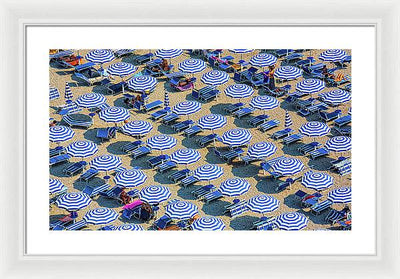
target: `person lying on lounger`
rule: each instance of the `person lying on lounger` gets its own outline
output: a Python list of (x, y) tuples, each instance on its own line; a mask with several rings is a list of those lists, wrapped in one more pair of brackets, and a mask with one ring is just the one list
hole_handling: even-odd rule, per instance
[(160, 66), (162, 70), (167, 72), (168, 70), (169, 72), (170, 68), (167, 60), (165, 59), (163, 59), (161, 64)]
[(322, 69), (322, 75), (326, 78), (332, 78), (333, 80), (334, 76), (334, 75), (328, 72), (328, 69), (326, 65), (324, 65)]
[(183, 80), (179, 81), (179, 86), (182, 87), (188, 85), (190, 82), (191, 81), (190, 78), (186, 78)]
[(122, 190), (121, 195), (120, 193), (120, 198), (123, 204), (125, 205), (130, 203), (131, 201), (131, 197), (129, 197), (125, 191), (126, 190)]

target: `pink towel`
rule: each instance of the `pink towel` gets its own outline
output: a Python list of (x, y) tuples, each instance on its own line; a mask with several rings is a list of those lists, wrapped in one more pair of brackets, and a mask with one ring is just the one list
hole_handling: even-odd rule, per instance
[(123, 209), (132, 209), (143, 204), (144, 203), (140, 200), (137, 200), (133, 202), (124, 206)]

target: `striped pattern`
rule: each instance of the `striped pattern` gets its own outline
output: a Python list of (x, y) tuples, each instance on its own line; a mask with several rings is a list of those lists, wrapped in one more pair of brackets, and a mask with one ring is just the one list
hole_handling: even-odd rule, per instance
[(87, 194), (78, 192), (79, 193), (67, 193), (60, 196), (56, 201), (56, 205), (60, 208), (65, 209), (68, 211), (76, 211), (81, 209), (89, 205), (92, 200), (90, 198)]
[(278, 58), (270, 54), (265, 53), (261, 53), (254, 56), (250, 59), (249, 63), (254, 66), (263, 67), (270, 66), (276, 64)]
[(344, 90), (338, 89), (324, 93), (319, 94), (322, 100), (328, 103), (334, 105), (338, 105), (347, 102), (351, 100), (351, 96), (350, 92)]
[(128, 81), (128, 88), (132, 90), (133, 91), (142, 92), (149, 91), (153, 91), (155, 88), (157, 84), (157, 80), (153, 77), (152, 76), (144, 75), (145, 76), (140, 76), (134, 77)]
[(71, 100), (73, 99), (73, 95), (69, 85), (68, 82), (66, 82), (65, 87), (64, 96), (66, 101)]
[(89, 141), (76, 141), (67, 146), (66, 148), (66, 152), (70, 155), (76, 157), (80, 157), (82, 158), (91, 156), (97, 153), (98, 149), (97, 145), (93, 142)]
[(78, 106), (86, 108), (94, 108), (98, 107), (106, 102), (106, 98), (104, 95), (95, 93), (86, 93), (88, 94), (81, 95), (75, 102)]
[(296, 84), (296, 90), (304, 93), (311, 94), (316, 93), (324, 89), (325, 88), (325, 84), (324, 81), (317, 79), (306, 79)]
[(288, 111), (286, 109), (285, 114), (285, 127), (287, 128), (291, 126), (292, 124), (293, 126), (293, 122)]
[(201, 80), (203, 83), (208, 85), (215, 86), (221, 85), (229, 81), (229, 76), (226, 72), (215, 70), (213, 70), (202, 75)]
[(254, 89), (251, 87), (245, 84), (235, 84), (228, 86), (224, 91), (226, 95), (232, 98), (245, 98), (249, 97), (254, 93)]
[(121, 166), (122, 162), (120, 157), (113, 155), (102, 155), (93, 159), (90, 163), (93, 168), (98, 170), (99, 171), (107, 171), (114, 170), (120, 166)]
[(158, 49), (155, 53), (155, 55), (161, 58), (169, 59), (172, 58), (180, 56), (183, 52), (183, 50), (181, 49)]
[(304, 169), (304, 165), (299, 159), (293, 158), (284, 158), (275, 163), (272, 167), (273, 171), (274, 171), (279, 174), (286, 176), (293, 175), (303, 170)]
[(183, 72), (192, 74), (200, 72), (206, 69), (206, 64), (203, 60), (197, 59), (188, 59), (178, 64), (178, 69)]
[(247, 203), (247, 206), (251, 211), (262, 214), (274, 211), (278, 209), (280, 204), (279, 200), (278, 200), (272, 196), (264, 195), (258, 195), (249, 199)]
[(276, 224), (280, 230), (292, 231), (304, 229), (307, 226), (308, 222), (308, 218), (303, 215), (303, 214), (295, 212), (289, 212), (279, 215), (276, 219)]
[(130, 117), (130, 113), (129, 110), (126, 109), (121, 107), (110, 107), (99, 112), (99, 118), (104, 121), (107, 122), (112, 122), (114, 123), (121, 122), (128, 119)]
[(96, 208), (94, 209), (89, 211), (84, 215), (83, 220), (85, 220), (87, 224), (100, 225), (108, 224), (109, 223), (114, 221), (118, 218), (118, 214), (115, 210), (108, 208)]
[(183, 201), (176, 201), (178, 202), (171, 203), (167, 205), (165, 213), (167, 215), (171, 218), (176, 219), (188, 219), (193, 217), (198, 213), (198, 209), (197, 206), (189, 202)]
[(164, 201), (165, 201), (171, 197), (171, 193), (168, 187), (163, 186), (159, 185), (151, 185), (153, 186), (148, 186), (142, 189), (139, 194), (139, 198), (143, 201), (144, 201), (150, 204), (158, 204)]
[(255, 143), (248, 148), (248, 150), (247, 155), (253, 158), (257, 158), (262, 159), (268, 157), (272, 155), (277, 151), (277, 147), (273, 144), (269, 142), (257, 142), (259, 143)]
[(242, 178), (238, 178), (236, 177), (234, 178), (228, 179), (221, 183), (220, 188), (219, 186), (219, 191), (224, 195), (232, 197), (233, 196), (238, 196), (243, 194), (247, 192), (250, 188), (250, 183), (246, 180)]
[(333, 178), (329, 175), (325, 173), (319, 172), (308, 172), (302, 177), (302, 181), (301, 183), (304, 187), (312, 189), (319, 191), (330, 187), (333, 185)]
[(346, 55), (345, 51), (338, 49), (329, 49), (320, 54), (319, 59), (329, 62), (337, 62), (342, 60)]
[(244, 145), (249, 143), (252, 138), (252, 136), (249, 130), (245, 129), (232, 129), (227, 131), (222, 135), (221, 140), (223, 143), (232, 146), (239, 146)]
[(114, 181), (117, 185), (125, 188), (136, 187), (141, 185), (147, 180), (147, 176), (146, 175), (143, 171), (136, 169), (129, 169), (131, 170), (127, 170), (120, 172), (117, 173), (114, 179)]
[(191, 224), (191, 228), (194, 230), (199, 231), (221, 231), (225, 229), (225, 225), (221, 219), (216, 217), (210, 216), (206, 216), (197, 219)]
[(349, 187), (343, 187), (330, 191), (328, 194), (328, 200), (329, 200), (335, 203), (350, 203), (351, 201), (351, 188)]
[(123, 231), (144, 231), (144, 229), (142, 225), (136, 224), (124, 224), (119, 226), (114, 230)]
[(179, 115), (187, 115), (192, 114), (199, 111), (201, 109), (201, 105), (199, 102), (193, 101), (184, 101), (179, 103), (173, 107), (173, 112)]
[(136, 136), (144, 135), (150, 132), (153, 128), (152, 124), (146, 121), (142, 120), (137, 120), (135, 121), (134, 121), (127, 123), (121, 127), (121, 131), (127, 135)]
[(165, 90), (164, 93), (164, 108), (169, 108), (170, 105), (169, 94), (167, 90)]
[(201, 157), (199, 151), (192, 149), (180, 149), (172, 153), (170, 158), (171, 160), (172, 161), (178, 164), (191, 164), (197, 162)]
[(198, 120), (198, 126), (203, 129), (208, 130), (212, 130), (221, 128), (227, 124), (227, 119), (226, 117), (219, 114), (210, 114), (202, 117)]
[(249, 53), (255, 50), (253, 49), (229, 49), (230, 52), (236, 53), (240, 54)]
[(108, 67), (107, 71), (110, 75), (123, 77), (126, 76), (132, 75), (137, 69), (138, 68), (129, 63), (122, 62), (118, 62), (113, 64)]
[(351, 150), (351, 139), (350, 137), (342, 136), (337, 136), (332, 138), (331, 138), (325, 143), (325, 147), (329, 150), (335, 152), (343, 152)]
[(54, 100), (60, 97), (60, 94), (57, 88), (51, 87), (49, 89), (49, 100)]
[(216, 179), (220, 177), (224, 174), (224, 169), (221, 167), (217, 165), (210, 164), (206, 164), (199, 167), (194, 171), (193, 176), (198, 179), (201, 180), (206, 180), (208, 181)]
[(324, 123), (316, 121), (312, 121), (304, 124), (299, 128), (299, 132), (307, 136), (312, 137), (317, 137), (327, 135), (330, 131), (330, 129), (328, 125)]
[(296, 67), (292, 66), (282, 66), (277, 69), (274, 74), (275, 77), (284, 80), (291, 80), (296, 79), (302, 76), (302, 70)]
[(85, 56), (86, 60), (94, 63), (101, 64), (109, 62), (115, 59), (114, 54), (113, 55), (112, 51), (103, 49), (97, 49), (91, 51)]
[(269, 96), (256, 96), (251, 100), (250, 105), (251, 106), (254, 108), (263, 110), (267, 110), (277, 108), (280, 104), (280, 103), (276, 98)]
[(164, 150), (169, 149), (173, 147), (177, 144), (177, 140), (173, 137), (167, 135), (161, 134), (157, 135), (156, 135), (149, 138), (146, 142), (149, 147), (156, 150)]
[(56, 179), (49, 178), (49, 193), (56, 193), (62, 191), (65, 187), (65, 185), (60, 181)]
[(60, 126), (62, 125), (58, 126), (54, 126), (49, 128), (49, 140), (52, 142), (61, 142), (69, 140), (73, 138), (75, 134), (75, 133), (71, 128), (64, 126)]

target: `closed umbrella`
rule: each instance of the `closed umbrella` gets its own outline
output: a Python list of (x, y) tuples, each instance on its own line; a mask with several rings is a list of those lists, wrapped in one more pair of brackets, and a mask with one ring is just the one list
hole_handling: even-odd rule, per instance
[(288, 111), (286, 109), (285, 114), (285, 127), (287, 128), (291, 126), (292, 124), (293, 126), (293, 123)]
[(168, 109), (170, 105), (169, 94), (167, 90), (165, 90), (164, 93), (164, 108), (167, 109)]
[(65, 99), (66, 103), (71, 102), (73, 98), (73, 95), (69, 85), (67, 81), (65, 85)]
[(60, 94), (57, 88), (51, 87), (49, 89), (49, 100), (54, 100), (59, 98), (60, 96)]

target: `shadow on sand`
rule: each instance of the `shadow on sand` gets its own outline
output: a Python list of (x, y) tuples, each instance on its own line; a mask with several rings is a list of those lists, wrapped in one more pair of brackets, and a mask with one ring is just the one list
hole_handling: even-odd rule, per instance
[(204, 204), (202, 208), (203, 212), (207, 215), (216, 216), (223, 216), (224, 214), (224, 207), (230, 204), (230, 203), (225, 201), (219, 200), (215, 201), (214, 201), (208, 204)]
[(230, 227), (235, 230), (250, 230), (252, 227), (254, 222), (258, 220), (259, 218), (252, 216), (239, 216), (231, 221), (230, 223)]

